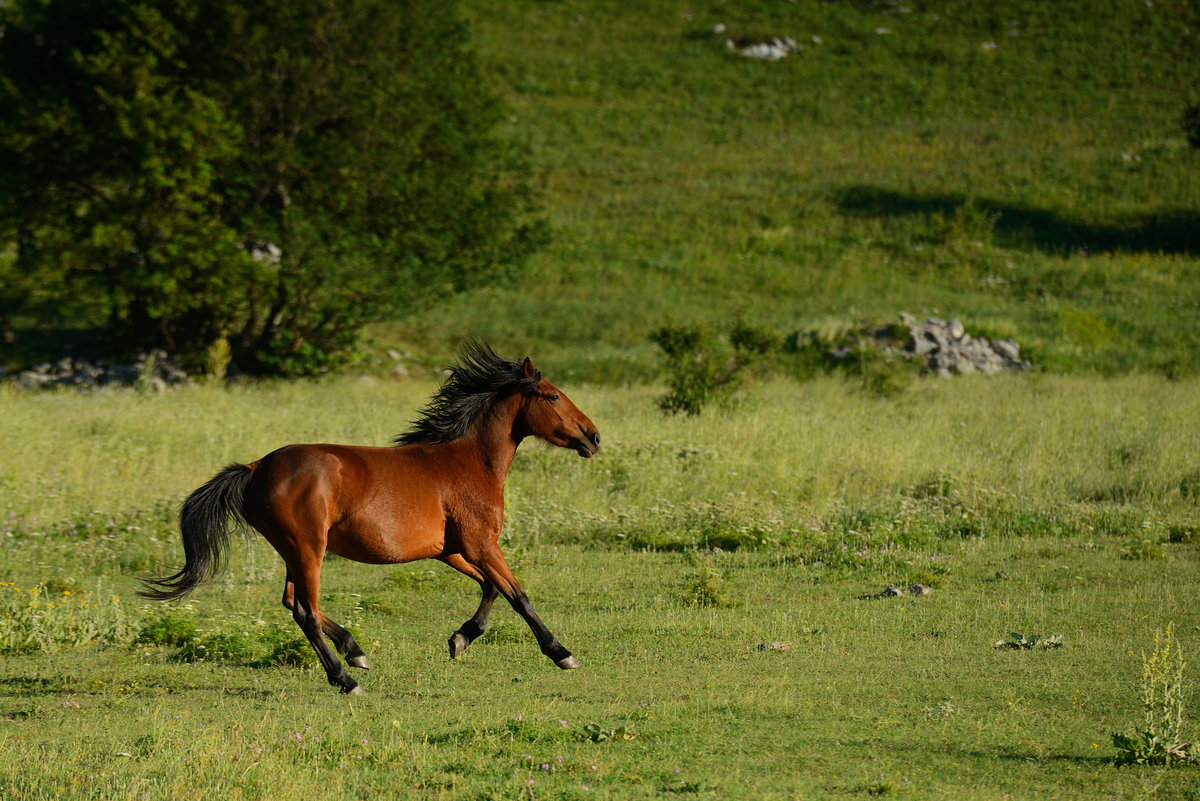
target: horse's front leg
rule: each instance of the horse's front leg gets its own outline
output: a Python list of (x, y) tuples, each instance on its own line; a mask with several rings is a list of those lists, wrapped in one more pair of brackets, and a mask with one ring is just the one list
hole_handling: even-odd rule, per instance
[(452, 554), (442, 558), (445, 563), (481, 584), (482, 597), (479, 607), (472, 618), (463, 624), (450, 639), (448, 643), (451, 659), (456, 659), (471, 643), (485, 632), (492, 606), (498, 594), (495, 585), (486, 579), (480, 571), (458, 554)]
[(513, 575), (498, 545), (492, 542), (483, 554), (478, 567), (486, 580), (490, 582), (509, 602), (517, 613), (525, 620), (532, 630), (542, 652), (564, 670), (578, 668), (580, 664), (540, 619), (534, 610), (528, 597)]

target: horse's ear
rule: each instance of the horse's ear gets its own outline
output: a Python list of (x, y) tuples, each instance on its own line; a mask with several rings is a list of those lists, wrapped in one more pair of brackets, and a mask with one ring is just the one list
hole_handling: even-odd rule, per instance
[(526, 378), (533, 378), (537, 372), (534, 367), (530, 359), (526, 356), (522, 364), (523, 373)]

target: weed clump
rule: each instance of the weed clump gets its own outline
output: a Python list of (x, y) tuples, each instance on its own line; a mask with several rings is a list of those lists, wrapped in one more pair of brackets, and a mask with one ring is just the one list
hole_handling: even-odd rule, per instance
[(1165, 765), (1172, 763), (1195, 763), (1200, 761), (1200, 748), (1196, 744), (1181, 742), (1185, 699), (1182, 650), (1174, 636), (1173, 626), (1168, 624), (1165, 633), (1155, 631), (1154, 648), (1150, 655), (1142, 654), (1141, 695), (1143, 711), (1143, 724), (1132, 736), (1115, 731), (1112, 736), (1114, 746), (1118, 749), (1117, 764)]
[(23, 653), (38, 651), (49, 654), (55, 653), (63, 647), (75, 647), (98, 644), (125, 645), (133, 639), (133, 628), (118, 597), (114, 595), (106, 598), (102, 584), (98, 583), (94, 593), (76, 590), (49, 591), (45, 584), (38, 584), (24, 591), (9, 582), (0, 586), (5, 592), (0, 597), (0, 651)]
[(1066, 647), (1061, 634), (1044, 637), (1040, 635), (1031, 635), (1027, 637), (1019, 633), (1011, 632), (1009, 641), (1001, 640), (994, 644), (996, 648), (1007, 650), (1052, 650), (1061, 649)]
[(303, 667), (312, 665), (316, 663), (316, 655), (311, 645), (303, 638), (296, 637), (278, 641), (263, 661), (269, 665), (279, 667)]
[(138, 635), (137, 642), (153, 645), (182, 647), (192, 642), (196, 635), (197, 627), (194, 620), (172, 612), (168, 613), (146, 625)]
[(706, 561), (700, 566), (700, 570), (688, 578), (683, 589), (683, 598), (685, 603), (690, 606), (722, 608), (732, 605), (726, 593), (725, 576), (723, 572)]
[(1136, 561), (1163, 560), (1167, 558), (1161, 544), (1148, 538), (1134, 538), (1121, 547), (1120, 554), (1122, 559)]

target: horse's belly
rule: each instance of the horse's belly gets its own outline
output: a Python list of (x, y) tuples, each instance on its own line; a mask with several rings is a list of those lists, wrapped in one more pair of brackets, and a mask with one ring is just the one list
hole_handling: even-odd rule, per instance
[(445, 540), (445, 520), (436, 522), (413, 523), (395, 528), (385, 528), (368, 523), (351, 521), (330, 530), (327, 549), (339, 556), (356, 561), (374, 564), (394, 564), (436, 557), (443, 552)]

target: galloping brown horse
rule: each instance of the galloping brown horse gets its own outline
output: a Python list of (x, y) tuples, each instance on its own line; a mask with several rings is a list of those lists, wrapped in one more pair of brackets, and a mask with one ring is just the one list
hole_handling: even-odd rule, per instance
[(484, 632), (493, 601), (501, 593), (530, 626), (542, 652), (564, 670), (580, 666), (539, 618), (513, 575), (497, 543), (503, 519), (503, 486), (519, 443), (531, 435), (589, 458), (599, 450), (600, 437), (595, 425), (537, 371), (528, 358), (519, 363), (501, 358), (485, 343), (471, 343), (464, 349), (445, 383), (406, 433), (390, 449), (333, 445), (289, 445), (251, 464), (232, 464), (188, 497), (181, 509), (181, 527), (186, 563), (180, 571), (163, 579), (147, 579), (143, 596), (161, 600), (181, 598), (214, 578), (223, 568), (231, 537), (230, 518), (253, 527), (276, 549), (288, 567), (283, 603), (316, 651), (330, 683), (345, 693), (365, 695), (329, 645), (326, 635), (351, 666), (370, 669), (365, 654), (351, 634), (318, 609), (321, 564), (326, 551), (363, 563), (394, 564), (434, 557), (478, 582), (483, 592), (477, 612), (449, 639), (450, 658), (455, 658)]

